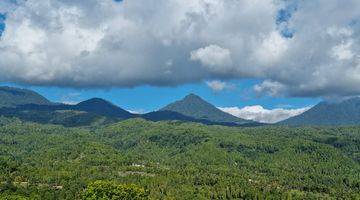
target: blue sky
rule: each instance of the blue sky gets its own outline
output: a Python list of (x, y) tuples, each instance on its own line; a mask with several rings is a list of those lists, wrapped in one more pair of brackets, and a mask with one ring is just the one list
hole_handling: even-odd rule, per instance
[(0, 13), (0, 38), (2, 34), (2, 32), (3, 32), (5, 28), (5, 24), (4, 21), (6, 17), (5, 14)]
[(287, 38), (291, 38), (294, 36), (295, 32), (296, 31), (292, 28), (290, 28), (288, 24), (291, 19), (293, 14), (296, 12), (297, 8), (297, 1), (289, 1), (285, 7), (286, 8), (279, 9), (277, 13), (276, 19), (276, 23), (278, 27), (279, 30), (283, 36)]

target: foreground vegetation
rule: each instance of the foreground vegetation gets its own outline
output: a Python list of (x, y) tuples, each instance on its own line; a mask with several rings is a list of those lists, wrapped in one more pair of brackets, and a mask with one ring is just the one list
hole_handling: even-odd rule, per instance
[[(193, 123), (171, 122), (153, 122), (137, 119), (129, 120), (106, 126), (90, 128), (65, 128), (60, 126), (25, 123), (12, 119), (0, 118), (0, 199), (92, 199), (97, 194), (133, 195), (140, 199), (148, 198), (153, 199), (325, 199), (333, 198), (360, 199), (360, 127), (335, 127), (331, 128), (311, 127), (296, 128), (282, 127), (268, 127), (242, 128), (202, 125)], [(99, 188), (109, 188), (114, 192), (103, 191)]]

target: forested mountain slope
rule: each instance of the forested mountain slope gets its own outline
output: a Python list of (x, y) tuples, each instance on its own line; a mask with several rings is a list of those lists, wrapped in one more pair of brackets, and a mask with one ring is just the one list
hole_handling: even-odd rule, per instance
[(151, 199), (358, 199), (360, 192), (360, 159), (359, 155), (360, 127), (328, 128), (298, 128), (276, 127), (244, 128), (202, 125), (193, 123), (171, 122), (151, 122), (140, 119), (132, 119), (110, 125), (90, 129), (76, 128), (67, 128), (50, 125), (40, 125), (2, 119), (3, 123), (0, 127), (0, 199), (79, 199), (88, 184), (97, 180), (106, 180), (126, 184), (134, 184), (147, 190)]
[(322, 102), (315, 106), (309, 110), (297, 116), (290, 118), (279, 123), (279, 124), (292, 125), (334, 125), (332, 126), (341, 125), (360, 125), (360, 98), (352, 98), (343, 101), (337, 102)]
[(46, 99), (46, 98), (35, 92), (30, 90), (11, 87), (0, 87), (0, 108), (3, 107), (14, 107), (20, 105), (28, 104), (49, 105), (53, 104), (53, 103)]

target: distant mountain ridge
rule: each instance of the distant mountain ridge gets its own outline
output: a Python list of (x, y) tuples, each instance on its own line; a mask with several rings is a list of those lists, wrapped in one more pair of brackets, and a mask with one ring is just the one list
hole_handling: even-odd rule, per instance
[(34, 91), (8, 87), (1, 87), (0, 100), (0, 116), (11, 117), (15, 117), (24, 121), (28, 121), (40, 123), (60, 124), (66, 126), (87, 126), (111, 123), (132, 118), (141, 118), (152, 121), (169, 121), (174, 120), (179, 121), (201, 123), (209, 125), (240, 126), (258, 126), (264, 124), (238, 118), (222, 111), (204, 100), (200, 97), (194, 94), (187, 95), (184, 99), (172, 103), (160, 110), (144, 114), (134, 114), (117, 106), (106, 100), (99, 98), (94, 98), (86, 100), (74, 105), (63, 104), (59, 103), (53, 103)]
[[(79, 103), (75, 105), (70, 105), (52, 102), (36, 92), (30, 90), (11, 87), (0, 87), (0, 116), (18, 118), (22, 120), (43, 123), (60, 124), (66, 126), (85, 126), (111, 123), (132, 118), (142, 118), (152, 121), (159, 121), (176, 120), (180, 121), (201, 123), (211, 125), (240, 126), (259, 126), (264, 124), (259, 123), (239, 118), (222, 111), (195, 94), (191, 94), (178, 101), (171, 103), (158, 111), (142, 114), (134, 114), (113, 104), (106, 100), (98, 98), (93, 98)], [(360, 125), (360, 97), (355, 97), (339, 102), (322, 102), (305, 112), (299, 115), (277, 123), (279, 125), (295, 125), (299, 126), (308, 125)]]
[(222, 123), (233, 123), (238, 124), (253, 123), (253, 121), (242, 119), (234, 116), (230, 114), (224, 112), (217, 108), (213, 105), (204, 100), (200, 97), (194, 94), (189, 94), (183, 99), (170, 104), (159, 110), (162, 111), (170, 111), (174, 112), (179, 113), (185, 116), (200, 120), (205, 120), (213, 122)]
[(360, 125), (360, 98), (358, 97), (353, 98), (338, 102), (322, 102), (318, 104), (309, 110), (299, 115), (285, 120), (278, 123), (284, 125)]
[(21, 105), (28, 104), (49, 105), (53, 105), (53, 103), (44, 97), (37, 93), (33, 91), (25, 89), (14, 88), (14, 87), (13, 87), (4, 86), (0, 87), (0, 108), (3, 107), (15, 107)]
[(44, 111), (69, 110), (82, 111), (92, 113), (109, 117), (113, 117), (123, 119), (127, 119), (132, 117), (136, 115), (134, 114), (133, 114), (103, 99), (97, 98), (91, 98), (93, 99), (86, 100), (74, 105), (64, 104), (42, 105), (32, 104), (28, 104), (17, 106), (16, 108), (20, 110), (40, 110)]
[(66, 126), (87, 126), (97, 124), (106, 124), (135, 117), (137, 116), (103, 99), (97, 98), (90, 99), (79, 103), (75, 105), (70, 105), (58, 103), (54, 103), (37, 93), (30, 90), (11, 87), (0, 87), (0, 115), (7, 117), (15, 117), (24, 121), (28, 121), (40, 123), (58, 124)]
[(106, 100), (99, 98), (93, 98), (79, 103), (77, 105), (73, 106), (76, 110), (84, 111), (99, 114), (97, 115), (102, 115), (110, 117), (114, 117), (123, 119), (127, 119), (137, 116), (117, 106)]

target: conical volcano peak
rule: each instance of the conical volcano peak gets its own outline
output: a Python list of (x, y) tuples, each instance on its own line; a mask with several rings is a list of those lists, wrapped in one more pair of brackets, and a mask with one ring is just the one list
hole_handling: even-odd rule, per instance
[(170, 104), (160, 110), (161, 111), (169, 111), (179, 113), (185, 116), (190, 117), (197, 119), (206, 120), (215, 122), (228, 123), (238, 123), (240, 124), (248, 122), (247, 120), (241, 119), (224, 112), (220, 110), (216, 107), (203, 99), (197, 95), (191, 93), (183, 98), (183, 99)]
[(194, 98), (201, 99), (201, 97), (193, 93), (192, 93), (188, 94), (188, 95), (183, 98), (185, 99), (190, 99)]
[(209, 103), (207, 102), (199, 96), (195, 94), (191, 93), (189, 94), (182, 99), (181, 101), (187, 102), (191, 102), (195, 103), (193, 102), (204, 103)]

